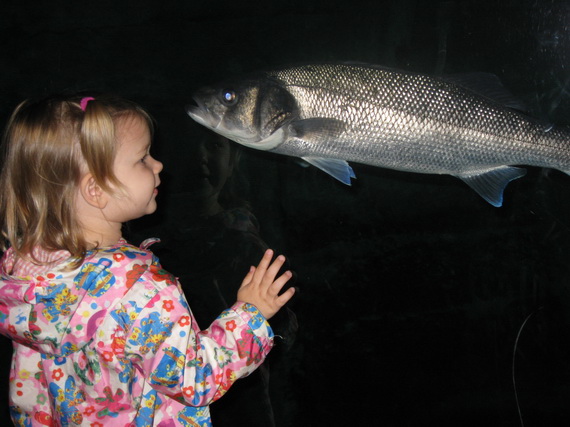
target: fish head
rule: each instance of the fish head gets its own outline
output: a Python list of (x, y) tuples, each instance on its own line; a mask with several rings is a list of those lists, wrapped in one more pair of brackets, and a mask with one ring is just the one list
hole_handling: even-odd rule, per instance
[(190, 105), (186, 107), (187, 113), (193, 120), (217, 133), (245, 146), (261, 150), (270, 150), (277, 147), (288, 138), (288, 124), (299, 115), (297, 104), (294, 98), (280, 82), (264, 76), (239, 80), (229, 81), (199, 89), (193, 96), (196, 105)]

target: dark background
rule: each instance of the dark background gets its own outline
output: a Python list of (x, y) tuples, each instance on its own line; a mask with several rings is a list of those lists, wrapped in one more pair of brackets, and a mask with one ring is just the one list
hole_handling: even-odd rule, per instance
[[(247, 197), (260, 224), (262, 237), (272, 247), (288, 256), (300, 292), (292, 304), (300, 326), (294, 346), (272, 369), (272, 398), (278, 426), (349, 425), (418, 426), (521, 425), (513, 383), (517, 389), (524, 426), (561, 425), (570, 422), (570, 302), (568, 256), (570, 248), (570, 178), (561, 172), (530, 168), (527, 176), (508, 185), (504, 208), (493, 208), (460, 181), (451, 177), (420, 175), (353, 165), (358, 178), (352, 187), (346, 187), (314, 168), (302, 168), (286, 157), (245, 150), (239, 167), (247, 183)], [(315, 61), (363, 61), (432, 74), (480, 71), (496, 73), (508, 89), (525, 102), (534, 115), (559, 125), (570, 125), (570, 32), (570, 1), (296, 0), (286, 2), (193, 0), (176, 2), (141, 0), (133, 1), (37, 1), (1, 2), (0, 9), (0, 118), (3, 122), (21, 99), (66, 90), (112, 91), (143, 104), (157, 120), (158, 126), (153, 151), (165, 163), (160, 198), (185, 189), (185, 162), (196, 130), (183, 109), (194, 89), (227, 76), (264, 67)], [(131, 226), (138, 231), (159, 230), (164, 210)], [(7, 341), (3, 357), (9, 357)]]

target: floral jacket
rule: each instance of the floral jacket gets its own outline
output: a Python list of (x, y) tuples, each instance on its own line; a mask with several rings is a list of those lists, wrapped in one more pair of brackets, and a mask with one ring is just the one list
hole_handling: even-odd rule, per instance
[(41, 275), (11, 275), (13, 255), (8, 249), (0, 264), (0, 332), (13, 340), (14, 352), (10, 377), (10, 403), (13, 423), (22, 426), (179, 426), (211, 426), (208, 404), (221, 397), (238, 378), (248, 375), (260, 365), (273, 345), (273, 333), (267, 322), (254, 306), (238, 302), (219, 316), (207, 330), (200, 331), (176, 279), (162, 269), (156, 257), (149, 250), (136, 248), (122, 240), (115, 246), (90, 253), (81, 267), (70, 269), (71, 259), (66, 260)]

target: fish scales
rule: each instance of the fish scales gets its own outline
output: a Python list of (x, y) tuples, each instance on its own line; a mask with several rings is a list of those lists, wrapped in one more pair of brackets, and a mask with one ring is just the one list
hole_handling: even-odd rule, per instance
[[(314, 145), (300, 144), (303, 151), (309, 147), (318, 155), (332, 154), (350, 156), (345, 160), (404, 170), (421, 171), (427, 173), (454, 173), (462, 171), (471, 159), (478, 159), (485, 167), (500, 164), (526, 164), (538, 166), (560, 162), (559, 166), (570, 169), (570, 161), (567, 144), (559, 144), (560, 132), (545, 133), (543, 124), (537, 123), (514, 111), (498, 108), (493, 102), (477, 96), (469, 91), (441, 80), (413, 74), (395, 74), (389, 71), (339, 65), (325, 66), (321, 72), (314, 66), (298, 69), (286, 69), (269, 75), (280, 79), (296, 99), (303, 100), (299, 103), (301, 120), (312, 117), (335, 117), (339, 110), (349, 125), (343, 137), (351, 143), (341, 144), (331, 141), (326, 145), (317, 140)], [(283, 147), (274, 151), (285, 154), (300, 155), (305, 154), (291, 147)], [(378, 156), (380, 150), (384, 155)]]
[(201, 89), (193, 96), (198, 105), (188, 107), (188, 114), (199, 123), (245, 146), (301, 158), (348, 185), (355, 176), (347, 161), (417, 173), (449, 174), (460, 178), (494, 206), (501, 206), (503, 190), (511, 180), (522, 177), (526, 171), (513, 165), (526, 165), (559, 169), (568, 174), (570, 170), (570, 134), (567, 129), (548, 126), (473, 90), (456, 78), (437, 78), (419, 74), (392, 70), (372, 65), (326, 64), (310, 64), (258, 73)]

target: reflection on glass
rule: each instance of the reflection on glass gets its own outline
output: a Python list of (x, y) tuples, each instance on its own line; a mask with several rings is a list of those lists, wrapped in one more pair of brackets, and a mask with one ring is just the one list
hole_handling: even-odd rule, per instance
[[(185, 171), (176, 171), (185, 179), (176, 193), (165, 195), (166, 215), (156, 234), (162, 242), (152, 247), (164, 267), (178, 276), (184, 292), (200, 325), (210, 324), (220, 312), (235, 303), (237, 290), (245, 274), (251, 265), (255, 265), (268, 247), (259, 234), (258, 223), (251, 210), (247, 201), (240, 196), (238, 188), (239, 174), (238, 167), (240, 155), (239, 146), (216, 134), (195, 129), (186, 143), (184, 157)], [(275, 425), (269, 390), (269, 363), (278, 359), (291, 343), (296, 327), (295, 315), (288, 309), (284, 309), (270, 321), (275, 334), (282, 337), (263, 366), (248, 377), (237, 382), (222, 399), (211, 405), (213, 425), (218, 426), (236, 426), (236, 420), (240, 420), (241, 425), (266, 427)]]

